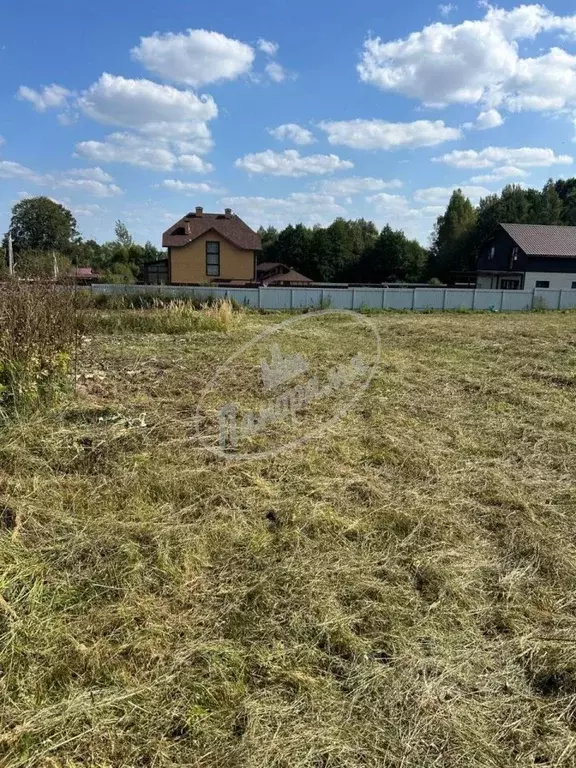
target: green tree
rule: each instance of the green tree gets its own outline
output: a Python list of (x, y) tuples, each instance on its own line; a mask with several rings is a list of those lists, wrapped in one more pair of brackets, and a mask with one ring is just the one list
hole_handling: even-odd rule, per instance
[(445, 213), (438, 217), (434, 231), (428, 269), (430, 277), (437, 277), (445, 280), (449, 279), (451, 272), (472, 269), (474, 265), (473, 235), (477, 219), (477, 214), (469, 199), (464, 196), (461, 190), (457, 189), (452, 194)]
[(562, 201), (555, 187), (554, 182), (550, 179), (545, 185), (541, 194), (541, 203), (539, 215), (539, 221), (534, 223), (547, 224), (561, 224), (563, 216), (563, 206)]
[(115, 232), (117, 241), (121, 246), (128, 247), (133, 244), (133, 239), (126, 226), (121, 220), (117, 220), (115, 224)]
[(54, 251), (68, 253), (79, 239), (76, 220), (70, 211), (62, 205), (51, 200), (47, 196), (23, 199), (13, 207), (9, 231), (12, 235), (15, 252), (26, 251)]

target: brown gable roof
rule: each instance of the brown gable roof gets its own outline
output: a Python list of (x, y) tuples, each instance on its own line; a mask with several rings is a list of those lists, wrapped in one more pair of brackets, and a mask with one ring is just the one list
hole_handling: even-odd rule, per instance
[[(192, 211), (163, 233), (162, 243), (163, 247), (178, 247), (183, 246), (195, 240), (209, 231), (213, 230), (237, 247), (246, 250), (258, 250), (262, 248), (259, 235), (255, 232), (236, 215), (225, 216), (225, 214), (205, 213), (199, 216)], [(172, 235), (171, 232), (182, 226), (187, 234), (181, 235)]]
[(519, 224), (502, 223), (501, 226), (524, 252), (527, 256), (576, 257), (576, 226)]

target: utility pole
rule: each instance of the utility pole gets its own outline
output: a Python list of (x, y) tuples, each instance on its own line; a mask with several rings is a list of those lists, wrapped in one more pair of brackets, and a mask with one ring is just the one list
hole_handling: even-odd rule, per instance
[(58, 275), (59, 273), (57, 260), (55, 251), (52, 252), (53, 258), (53, 276), (55, 281), (59, 280), (58, 279)]
[(12, 276), (14, 272), (13, 249), (12, 236), (10, 232), (8, 234), (8, 271), (10, 276)]

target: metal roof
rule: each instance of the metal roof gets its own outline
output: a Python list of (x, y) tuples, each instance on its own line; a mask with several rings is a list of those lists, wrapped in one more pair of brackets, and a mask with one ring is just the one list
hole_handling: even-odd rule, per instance
[(549, 225), (502, 223), (501, 226), (524, 252), (527, 256), (572, 257), (576, 257), (576, 226)]

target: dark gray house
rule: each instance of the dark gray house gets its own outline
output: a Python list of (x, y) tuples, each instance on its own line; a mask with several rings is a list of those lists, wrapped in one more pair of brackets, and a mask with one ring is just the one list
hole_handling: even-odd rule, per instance
[(517, 224), (502, 223), (496, 230), (480, 247), (477, 262), (477, 288), (521, 289), (530, 290), (537, 288), (566, 289), (576, 289), (576, 226)]

